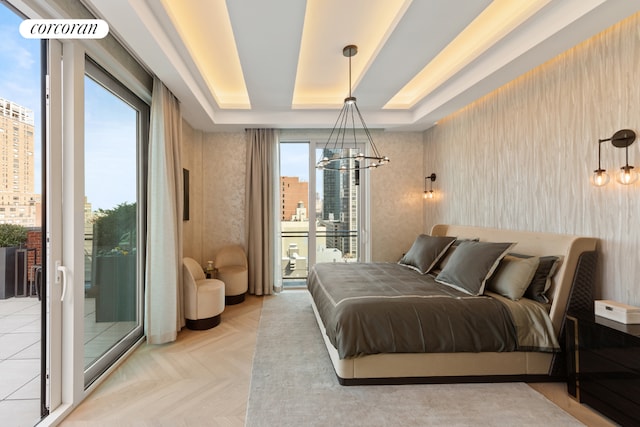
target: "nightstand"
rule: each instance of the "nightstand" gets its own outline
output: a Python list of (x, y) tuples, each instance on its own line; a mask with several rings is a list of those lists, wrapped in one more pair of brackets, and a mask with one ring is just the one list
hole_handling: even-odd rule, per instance
[(591, 314), (582, 313), (578, 315), (567, 315), (566, 340), (568, 379), (567, 386), (568, 392), (580, 402), (586, 404), (624, 426), (640, 426), (640, 325), (627, 325)]

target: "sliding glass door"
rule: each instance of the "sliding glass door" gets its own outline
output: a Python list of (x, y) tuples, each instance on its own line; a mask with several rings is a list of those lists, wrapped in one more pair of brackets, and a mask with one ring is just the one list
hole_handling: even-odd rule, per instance
[[(280, 143), (281, 174), (280, 181), (280, 204), (279, 208), (281, 236), (281, 271), (284, 287), (305, 286), (309, 267), (318, 262), (355, 262), (368, 260), (366, 232), (367, 217), (366, 178), (367, 171), (349, 170), (319, 170), (314, 167), (319, 160), (336, 153), (329, 153), (313, 141), (305, 142), (292, 142)], [(356, 151), (356, 146), (344, 150)]]
[[(363, 210), (360, 187), (360, 178), (362, 171), (353, 169), (337, 170), (324, 169), (317, 172), (316, 190), (321, 206), (317, 214), (316, 248), (317, 262), (355, 262), (360, 261), (360, 217)], [(333, 150), (321, 148), (316, 148), (316, 163), (322, 159), (334, 156), (344, 157), (356, 154), (357, 149), (339, 149)]]
[[(0, 0), (0, 71), (0, 225), (26, 229), (26, 238), (16, 250), (17, 255), (8, 263), (16, 273), (0, 285), (0, 425), (33, 425), (46, 416), (45, 424), (55, 424), (81, 402), (97, 383), (96, 379), (114, 367), (118, 360), (143, 339), (143, 296), (145, 253), (146, 184), (149, 106), (119, 81), (89, 58), (91, 54), (114, 67), (114, 71), (150, 102), (151, 86), (143, 74), (131, 74), (126, 61), (112, 61), (112, 53), (125, 51), (100, 42), (57, 39), (43, 41), (22, 38), (18, 29), (25, 16), (4, 0)], [(44, 2), (26, 2), (15, 0), (14, 4), (30, 18), (42, 18)]]
[(40, 420), (44, 406), (45, 377), (40, 375), (47, 360), (41, 350), (46, 343), (43, 339), (46, 329), (41, 269), (43, 257), (42, 231), (43, 219), (42, 188), (42, 98), (41, 83), (43, 79), (41, 59), (42, 44), (40, 40), (22, 38), (17, 30), (24, 17), (9, 5), (0, 1), (0, 97), (0, 328), (0, 425), (33, 425)]
[(46, 190), (47, 218), (46, 234), (48, 254), (45, 264), (49, 323), (47, 331), (47, 407), (53, 420), (64, 417), (85, 397), (97, 378), (104, 373), (143, 336), (143, 305), (145, 217), (145, 185), (149, 114), (148, 106), (87, 57), (81, 43), (50, 41), (48, 51), (47, 86)]
[(144, 166), (148, 117), (148, 107), (89, 59), (86, 63), (84, 83), (85, 130), (84, 139), (84, 303), (84, 352), (85, 386), (90, 384), (142, 335), (142, 290), (144, 266), (144, 231), (144, 197), (145, 193)]
[(315, 217), (315, 200), (311, 200), (310, 194), (309, 143), (281, 143), (280, 148), (280, 182), (279, 186), (280, 196), (279, 210), (282, 260), (281, 265), (282, 283), (284, 287), (304, 286), (307, 276), (310, 259), (310, 238), (313, 228)]

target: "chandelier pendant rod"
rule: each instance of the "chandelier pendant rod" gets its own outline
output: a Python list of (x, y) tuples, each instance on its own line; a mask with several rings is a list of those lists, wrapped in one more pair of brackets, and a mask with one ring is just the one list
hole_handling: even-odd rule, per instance
[[(356, 45), (348, 45), (343, 48), (343, 56), (349, 57), (348, 72), (349, 96), (345, 99), (342, 107), (325, 145), (323, 158), (316, 165), (317, 169), (336, 170), (361, 170), (373, 168), (389, 163), (389, 158), (380, 154), (374, 142), (370, 131), (366, 125), (353, 94), (352, 81), (352, 56), (356, 55), (358, 50)], [(356, 129), (357, 118), (360, 120), (361, 127), (371, 148), (358, 146), (358, 133)], [(346, 154), (350, 150), (355, 150), (358, 154)], [(363, 154), (368, 150), (374, 151), (368, 155)], [(346, 128), (351, 125), (351, 132)], [(349, 141), (352, 137), (354, 146)]]
[(348, 66), (349, 80), (349, 98), (352, 98), (352, 74), (351, 76), (352, 70), (352, 56), (356, 53), (350, 53), (353, 51), (349, 51), (348, 61), (349, 67)]

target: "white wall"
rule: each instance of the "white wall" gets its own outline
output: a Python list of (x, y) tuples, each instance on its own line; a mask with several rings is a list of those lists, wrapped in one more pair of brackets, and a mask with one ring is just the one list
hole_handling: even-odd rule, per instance
[[(589, 184), (589, 177), (597, 165), (598, 138), (609, 138), (619, 129), (630, 128), (640, 132), (640, 14), (637, 14), (447, 118), (425, 133), (425, 174), (436, 172), (439, 197), (425, 213), (425, 231), (438, 222), (584, 235), (600, 238), (600, 278), (596, 294), (601, 297), (640, 306), (640, 182), (630, 186), (623, 186), (612, 180), (606, 188), (595, 188)], [(624, 164), (624, 151), (605, 143), (602, 147), (604, 168), (613, 173)], [(629, 163), (640, 169), (640, 142), (636, 141), (629, 149)]]

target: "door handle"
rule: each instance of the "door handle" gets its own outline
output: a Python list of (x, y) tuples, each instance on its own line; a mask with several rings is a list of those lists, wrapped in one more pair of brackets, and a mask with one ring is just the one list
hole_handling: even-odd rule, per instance
[[(62, 279), (61, 277), (62, 283), (62, 291), (60, 301), (64, 301), (65, 295), (66, 295), (67, 285), (67, 278), (69, 271), (67, 267), (60, 265), (60, 261), (56, 262), (56, 270), (61, 273)], [(58, 278), (57, 282), (61, 281)]]

